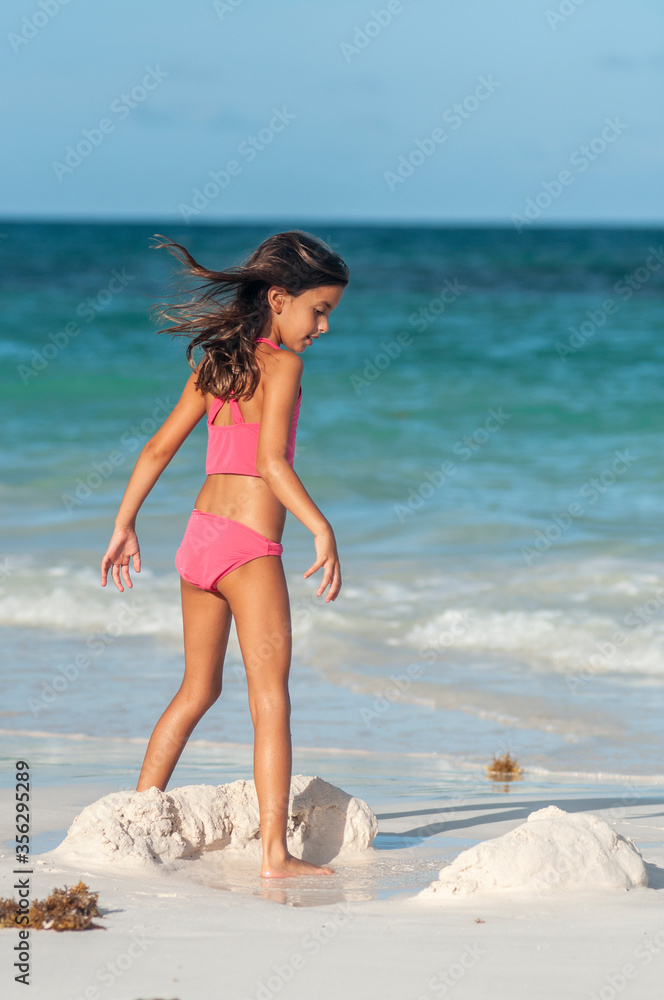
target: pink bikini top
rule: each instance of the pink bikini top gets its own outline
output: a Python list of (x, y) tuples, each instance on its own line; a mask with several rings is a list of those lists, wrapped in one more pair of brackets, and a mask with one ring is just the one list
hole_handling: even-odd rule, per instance
[[(207, 416), (208, 434), (208, 444), (206, 462), (206, 475), (229, 473), (260, 477), (256, 468), (256, 459), (260, 426), (259, 422), (248, 423), (243, 420), (237, 400), (229, 400), (233, 424), (213, 426), (213, 421), (223, 406), (225, 401), (217, 397), (213, 401)], [(301, 402), (302, 388), (300, 387), (293, 416), (286, 458), (292, 467), (294, 458), (296, 434)], [(258, 337), (255, 342), (264, 341), (279, 350), (279, 345), (266, 338)]]

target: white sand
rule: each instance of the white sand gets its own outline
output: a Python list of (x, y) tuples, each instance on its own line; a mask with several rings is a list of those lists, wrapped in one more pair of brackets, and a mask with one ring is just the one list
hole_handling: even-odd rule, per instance
[[(536, 997), (546, 1000), (611, 1000), (615, 997), (661, 1000), (664, 971), (664, 795), (624, 804), (623, 788), (616, 784), (615, 797), (557, 798), (557, 804), (573, 815), (595, 814), (639, 847), (648, 871), (648, 887), (549, 891), (524, 887), (518, 892), (474, 892), (435, 906), (412, 902), (444, 865), (478, 841), (494, 840), (522, 825), (527, 816), (551, 803), (523, 790), (466, 800), (450, 810), (443, 801), (369, 801), (378, 818), (380, 850), (371, 846), (350, 861), (334, 864), (335, 875), (268, 883), (258, 877), (255, 858), (229, 863), (224, 850), (207, 852), (199, 859), (179, 858), (166, 865), (127, 873), (106, 860), (103, 873), (84, 863), (75, 865), (34, 856), (33, 896), (82, 878), (99, 896), (106, 930), (81, 933), (32, 932), (32, 1000), (209, 1000), (336, 999), (341, 995), (392, 1000), (432, 1000), (445, 995), (457, 1000), (524, 1000)], [(66, 830), (84, 807), (108, 794), (109, 786), (34, 787), (34, 830)], [(26, 991), (10, 981), (16, 933), (0, 930), (2, 998), (25, 997)], [(3, 843), (12, 836), (13, 790), (1, 790)], [(0, 895), (12, 895), (13, 855), (0, 859)], [(427, 831), (424, 841), (388, 848), (389, 837), (419, 829)], [(378, 896), (388, 885), (408, 887), (407, 895)]]
[[(109, 794), (86, 807), (74, 820), (63, 843), (49, 855), (53, 861), (72, 863), (84, 861), (99, 865), (111, 862), (123, 865), (136, 864), (149, 867), (198, 855), (203, 851), (250, 852), (257, 858), (261, 857), (259, 810), (254, 781), (241, 779), (225, 785), (191, 785), (163, 792), (155, 787), (141, 792), (122, 791)], [(287, 835), (288, 849), (296, 856), (320, 865), (335, 857), (362, 851), (370, 846), (378, 830), (376, 817), (366, 803), (316, 776), (293, 775), (291, 781)]]
[(630, 889), (648, 885), (648, 874), (641, 853), (635, 843), (619, 834), (602, 818), (592, 813), (571, 814), (553, 805), (529, 814), (526, 822), (501, 837), (486, 841), (463, 852), (448, 866), (442, 869), (437, 880), (417, 895), (417, 899), (442, 903), (451, 896), (499, 890), (508, 891), (518, 889), (543, 890), (554, 888), (574, 891), (599, 888)]

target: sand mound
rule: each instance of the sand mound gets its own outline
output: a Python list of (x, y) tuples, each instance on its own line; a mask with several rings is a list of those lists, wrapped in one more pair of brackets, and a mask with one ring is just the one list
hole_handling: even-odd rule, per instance
[(435, 900), (483, 891), (525, 888), (540, 889), (551, 887), (571, 889), (619, 888), (628, 889), (649, 884), (647, 873), (640, 851), (632, 840), (616, 833), (602, 818), (590, 813), (570, 814), (553, 805), (530, 813), (526, 822), (507, 834), (481, 843), (462, 853), (448, 866), (441, 869), (438, 879), (413, 898)]
[[(125, 791), (108, 794), (85, 808), (74, 820), (65, 839), (50, 855), (64, 860), (78, 860), (141, 863), (152, 866), (195, 856), (202, 852), (226, 848), (258, 850), (260, 843), (259, 809), (253, 780), (239, 780), (223, 786), (191, 785), (165, 792), (153, 788), (140, 792)], [(317, 777), (297, 775), (291, 779), (287, 841), (291, 853), (314, 863), (324, 863), (343, 852), (364, 850), (370, 847), (378, 829), (377, 818), (366, 803)]]

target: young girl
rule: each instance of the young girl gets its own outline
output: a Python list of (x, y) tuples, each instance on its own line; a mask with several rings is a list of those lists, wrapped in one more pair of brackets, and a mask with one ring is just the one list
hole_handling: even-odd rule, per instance
[[(199, 493), (174, 562), (180, 575), (185, 654), (183, 683), (157, 723), (148, 745), (136, 791), (155, 786), (164, 791), (192, 730), (221, 694), (223, 664), (233, 617), (247, 675), (249, 705), (254, 727), (254, 777), (260, 816), (263, 878), (333, 873), (332, 869), (295, 858), (288, 852), (286, 836), (292, 762), (288, 681), (292, 646), (289, 596), (281, 558), (281, 541), (287, 509), (313, 533), (316, 558), (303, 577), (324, 568), (317, 597), (329, 586), (326, 602), (336, 600), (342, 583), (334, 531), (292, 468), (301, 397), (302, 354), (328, 331), (328, 315), (338, 305), (350, 277), (346, 264), (324, 241), (297, 229), (267, 238), (243, 265), (214, 272), (197, 263), (184, 247), (165, 237), (153, 249), (164, 247), (186, 266), (181, 271), (203, 279), (203, 295), (170, 308), (176, 316), (154, 307), (174, 325), (160, 332), (191, 336), (186, 353), (192, 372), (173, 411), (141, 451), (120, 506), (110, 544), (101, 564), (101, 585), (106, 586), (108, 570), (120, 592), (131, 585), (128, 562), (140, 573), (140, 551), (134, 523), (143, 501), (193, 428), (207, 414), (208, 444), (205, 481)], [(196, 347), (204, 352), (197, 365), (192, 358)]]

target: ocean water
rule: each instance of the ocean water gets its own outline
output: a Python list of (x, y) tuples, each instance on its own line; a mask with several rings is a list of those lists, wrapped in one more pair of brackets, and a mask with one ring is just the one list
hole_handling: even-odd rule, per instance
[[(664, 686), (664, 578), (662, 572), (662, 433), (664, 240), (660, 231), (617, 229), (379, 228), (302, 224), (333, 244), (350, 266), (351, 281), (325, 335), (306, 353), (295, 469), (336, 530), (343, 577), (342, 592), (332, 605), (314, 596), (321, 576), (302, 578), (315, 555), (310, 533), (290, 514), (282, 541), (295, 629), (291, 683), (293, 741), (300, 754), (315, 748), (410, 762), (435, 758), (473, 770), (509, 749), (530, 775), (662, 778)], [(148, 243), (155, 232), (172, 237), (210, 267), (240, 263), (276, 226), (193, 227), (136, 224), (0, 224), (3, 296), (0, 474), (0, 616), (3, 656), (0, 748), (7, 759), (30, 751), (63, 780), (114, 772), (117, 745), (125, 772), (139, 771), (146, 738), (181, 681), (183, 667), (179, 583), (173, 559), (204, 474), (205, 425), (196, 428), (149, 495), (137, 519), (143, 570), (126, 593), (100, 586), (99, 567), (122, 495), (139, 450), (176, 402), (189, 374), (182, 341), (158, 335), (147, 308), (177, 292), (173, 258)], [(200, 723), (176, 771), (213, 778), (200, 747), (249, 746), (253, 737), (239, 646), (232, 631), (221, 698)]]

